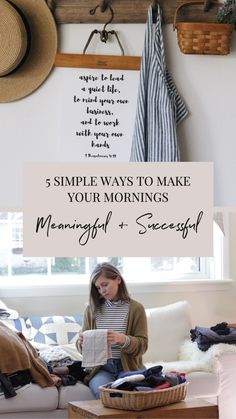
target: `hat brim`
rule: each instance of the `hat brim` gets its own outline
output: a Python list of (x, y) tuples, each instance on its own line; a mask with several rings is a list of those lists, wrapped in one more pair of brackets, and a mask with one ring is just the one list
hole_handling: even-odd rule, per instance
[(29, 24), (31, 36), (31, 44), (29, 53), (25, 61), (20, 68), (8, 76), (2, 77), (0, 79), (0, 102), (3, 103), (14, 101), (22, 98), (30, 94), (38, 88), (48, 76), (53, 66), (57, 49), (57, 28), (53, 17), (49, 9), (44, 0), (11, 0), (16, 6), (20, 8), (26, 17)]

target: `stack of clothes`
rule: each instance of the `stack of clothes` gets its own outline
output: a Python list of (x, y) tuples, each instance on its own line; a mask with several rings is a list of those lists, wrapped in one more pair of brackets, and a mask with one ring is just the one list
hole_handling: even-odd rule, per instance
[(26, 388), (33, 383), (37, 383), (41, 387), (57, 386), (64, 385), (64, 386), (75, 385), (78, 380), (82, 381), (86, 374), (84, 368), (82, 368), (81, 361), (73, 361), (66, 352), (59, 348), (52, 348), (39, 353), (24, 336), (21, 332), (17, 332), (7, 327), (4, 323), (0, 321), (0, 351), (1, 355), (0, 360), (0, 398), (10, 398), (16, 396), (18, 392)]
[(126, 371), (119, 374), (119, 378), (113, 382), (106, 385), (106, 388), (110, 388), (119, 390), (134, 391), (147, 391), (158, 390), (167, 388), (175, 386), (182, 383), (186, 382), (185, 374), (174, 371), (167, 374), (163, 374), (162, 369), (164, 368), (160, 365), (158, 365), (144, 370), (134, 371)]
[(190, 336), (192, 341), (197, 343), (198, 347), (201, 351), (206, 351), (214, 344), (222, 343), (231, 344), (236, 344), (236, 328), (230, 328), (227, 322), (223, 322), (209, 328), (205, 327), (200, 327), (196, 326), (195, 328), (190, 330)]
[(27, 340), (21, 332), (16, 332), (7, 327), (4, 323), (0, 321), (0, 346), (1, 350), (0, 365), (0, 398), (3, 397), (9, 398), (14, 396), (18, 393), (16, 391), (32, 382), (38, 383), (41, 387), (53, 386), (53, 381), (47, 369), (40, 359), (36, 350)]
[(86, 374), (85, 370), (82, 366), (82, 361), (74, 361), (68, 354), (68, 353), (61, 348), (56, 346), (42, 351), (40, 351), (40, 358), (44, 363), (48, 370), (55, 384), (58, 388), (61, 385), (67, 386), (76, 384), (78, 380), (83, 381)]

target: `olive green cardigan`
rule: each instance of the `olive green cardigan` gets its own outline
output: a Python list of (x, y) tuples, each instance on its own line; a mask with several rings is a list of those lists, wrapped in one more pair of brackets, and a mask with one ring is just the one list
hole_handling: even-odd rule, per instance
[[(126, 331), (126, 335), (128, 335), (130, 339), (130, 345), (126, 348), (121, 348), (121, 360), (122, 366), (124, 371), (132, 371), (139, 370), (144, 368), (142, 361), (142, 356), (146, 351), (148, 346), (147, 327), (147, 320), (144, 308), (140, 303), (132, 299), (130, 301), (127, 324)], [(85, 311), (84, 316), (83, 326), (82, 331), (96, 329), (95, 319), (92, 318), (91, 310), (88, 305)], [(99, 370), (102, 367), (100, 366), (90, 369), (84, 380), (87, 385), (90, 380)], [(79, 351), (82, 352), (82, 349), (78, 341), (76, 344)]]

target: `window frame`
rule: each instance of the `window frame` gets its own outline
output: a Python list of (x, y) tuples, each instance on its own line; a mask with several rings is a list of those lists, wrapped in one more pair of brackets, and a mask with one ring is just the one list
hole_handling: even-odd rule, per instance
[[(147, 262), (151, 259), (146, 257), (140, 258), (124, 258), (124, 270), (123, 274), (129, 286), (136, 291), (145, 289), (145, 293), (156, 288), (164, 290), (170, 289), (171, 286), (176, 287), (180, 287), (192, 285), (208, 285), (219, 284), (221, 280), (221, 285), (228, 283), (227, 276), (227, 241), (221, 233), (220, 243), (214, 240), (215, 246), (214, 253), (215, 251), (214, 264), (211, 258), (199, 258), (200, 267), (199, 272), (176, 274), (173, 277), (173, 271), (168, 272), (162, 272), (158, 271), (152, 272), (150, 270), (146, 273)], [(85, 261), (87, 268), (87, 273), (83, 274), (67, 274), (51, 274), (51, 258), (47, 258), (47, 265), (48, 273), (42, 275), (38, 274), (16, 275), (5, 275), (0, 276), (0, 288), (2, 292), (9, 294), (26, 291), (35, 296), (39, 291), (45, 295), (50, 295), (51, 291), (54, 290), (54, 295), (62, 295), (61, 293), (77, 292), (88, 292), (89, 274), (89, 268), (88, 257)], [(133, 268), (127, 269), (126, 262), (129, 259), (134, 259), (139, 266), (135, 275)], [(17, 224), (19, 220), (12, 219), (12, 223)], [(98, 258), (99, 263), (104, 258)], [(135, 277), (131, 281), (131, 275)]]

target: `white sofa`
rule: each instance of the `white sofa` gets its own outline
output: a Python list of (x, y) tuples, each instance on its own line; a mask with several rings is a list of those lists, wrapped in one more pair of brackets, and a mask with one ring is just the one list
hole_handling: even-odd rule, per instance
[[(149, 338), (149, 348), (144, 357), (144, 362), (147, 367), (158, 364), (163, 365), (164, 372), (175, 370), (187, 373), (187, 378), (189, 382), (187, 394), (188, 398), (196, 397), (206, 399), (218, 405), (220, 419), (236, 419), (235, 385), (236, 379), (236, 348), (232, 345), (221, 345), (219, 351), (216, 344), (205, 353), (199, 350), (194, 343), (190, 342), (189, 333), (192, 326), (191, 321), (189, 304), (185, 301), (181, 301), (166, 306), (147, 310)], [(67, 418), (67, 405), (69, 401), (94, 399), (90, 389), (80, 382), (73, 386), (62, 386), (58, 389), (54, 387), (42, 389), (36, 384), (32, 384), (12, 398), (0, 400), (0, 419), (24, 419), (28, 418), (33, 419)], [(74, 344), (63, 345), (64, 349), (68, 348), (69, 354), (73, 353), (72, 348)], [(36, 333), (33, 326), (31, 332)], [(29, 332), (27, 328), (24, 333)]]

